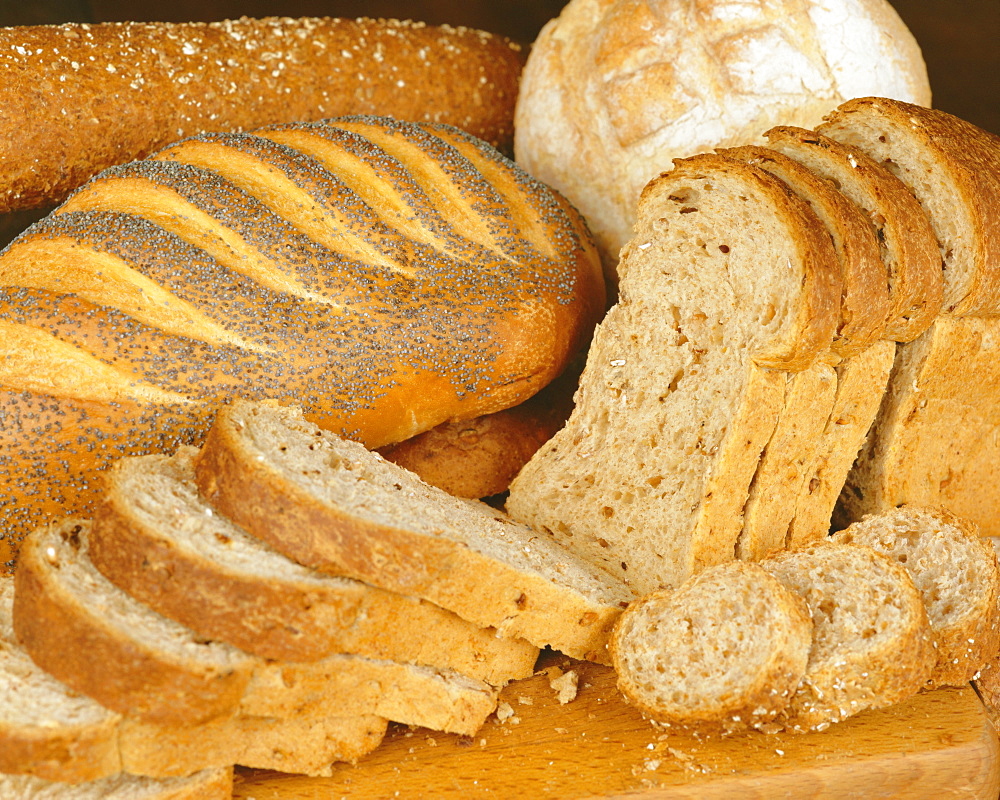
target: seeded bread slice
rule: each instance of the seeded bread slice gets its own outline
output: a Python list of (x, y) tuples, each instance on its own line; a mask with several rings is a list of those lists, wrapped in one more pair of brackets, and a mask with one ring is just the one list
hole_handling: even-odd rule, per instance
[(514, 517), (553, 534), (561, 543), (645, 593), (664, 585), (677, 586), (700, 567), (732, 560), (743, 521), (742, 511), (761, 454), (775, 428), (784, 400), (787, 370), (803, 370), (829, 349), (839, 317), (841, 290), (840, 271), (829, 235), (807, 204), (778, 179), (763, 170), (716, 154), (678, 160), (674, 170), (651, 182), (641, 197), (636, 235), (622, 252), (620, 299), (595, 334), (573, 413), (566, 426), (535, 455), (513, 482), (507, 508)]
[(50, 781), (28, 775), (0, 775), (0, 795), (6, 800), (231, 800), (233, 789), (232, 767), (205, 770), (188, 777), (164, 779), (156, 779), (123, 774), (75, 785)]
[(770, 148), (799, 162), (826, 180), (867, 214), (875, 230), (888, 271), (890, 291), (890, 312), (885, 337), (899, 341), (911, 341), (925, 331), (941, 308), (943, 287), (940, 255), (931, 225), (924, 210), (901, 181), (858, 149), (805, 129), (781, 126), (765, 133)]
[(75, 691), (88, 695), (110, 709), (142, 719), (165, 724), (192, 725), (234, 712), (247, 686), (255, 659), (231, 646), (198, 638), (192, 631), (140, 605), (107, 581), (86, 558), (88, 522), (71, 520), (33, 532), (25, 541), (24, 558), (15, 574), (14, 629), (21, 644), (38, 665)]
[(1000, 313), (1000, 186), (1000, 138), (948, 113), (882, 97), (853, 98), (837, 108), (817, 130), (821, 134), (858, 148), (900, 179), (923, 206), (938, 239), (944, 275), (944, 311), (961, 315), (984, 315)]
[(372, 714), (316, 718), (291, 713), (281, 716), (257, 717), (238, 715), (195, 725), (174, 726), (138, 721), (105, 709), (89, 697), (78, 695), (37, 666), (15, 640), (12, 624), (14, 589), (13, 577), (0, 579), (0, 773), (28, 775), (62, 784), (101, 781), (123, 772), (157, 778), (184, 777), (205, 769), (227, 768), (233, 764), (317, 775), (329, 774), (333, 761), (354, 761), (377, 747), (386, 731), (387, 721)]
[(700, 733), (729, 732), (769, 722), (786, 707), (805, 671), (811, 644), (812, 624), (806, 603), (755, 563), (737, 561), (704, 569), (676, 590), (658, 590), (633, 603), (620, 618), (609, 646), (620, 690), (641, 712), (661, 724), (694, 728)]
[(867, 709), (886, 707), (916, 693), (927, 684), (936, 661), (932, 635), (921, 595), (903, 567), (869, 547), (822, 542), (794, 551), (783, 551), (758, 563), (807, 603), (813, 618), (813, 641), (804, 677), (785, 711), (764, 729), (772, 730), (786, 729), (795, 732), (823, 729)]
[(613, 622), (633, 595), (624, 585), (554, 544), (549, 538), (513, 521), (485, 504), (450, 496), (360, 445), (324, 431), (304, 419), (300, 411), (266, 403), (236, 402), (220, 409), (195, 468), (201, 493), (226, 516), (291, 558), (322, 571), (350, 576), (389, 590), (421, 597), (481, 626), (495, 626), (501, 635), (525, 638), (537, 646), (550, 645), (572, 656), (602, 658)]
[(866, 518), (835, 534), (832, 541), (867, 545), (900, 563), (908, 572), (922, 595), (937, 648), (937, 663), (930, 679), (931, 686), (960, 686), (969, 682), (1000, 649), (1000, 619), (997, 615), (997, 604), (1000, 599), (1000, 571), (992, 545), (980, 536), (977, 526), (943, 509), (902, 506)]
[(195, 448), (182, 448), (172, 457), (155, 455), (118, 460), (109, 472), (105, 497), (96, 511), (89, 538), (91, 562), (114, 584), (156, 611), (212, 639), (226, 642), (263, 657), (285, 661), (310, 661), (337, 653), (352, 653), (383, 660), (413, 663), (451, 669), (496, 685), (532, 675), (538, 649), (522, 640), (498, 637), (495, 631), (478, 627), (430, 603), (372, 587), (361, 582), (326, 575), (293, 562), (216, 512), (198, 493), (194, 480)]

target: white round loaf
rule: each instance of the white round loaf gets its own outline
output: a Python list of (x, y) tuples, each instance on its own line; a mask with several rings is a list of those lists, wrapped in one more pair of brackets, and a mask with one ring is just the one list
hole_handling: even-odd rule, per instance
[(619, 249), (630, 238), (638, 193), (651, 178), (671, 167), (672, 160), (715, 148), (757, 142), (763, 131), (781, 123), (813, 128), (835, 106), (855, 96), (878, 95), (930, 105), (930, 90), (920, 48), (887, 0), (571, 0), (560, 16), (547, 24), (535, 42), (523, 74), (515, 121), (515, 159), (530, 173), (560, 190), (582, 211), (598, 238), (606, 268), (612, 280)]

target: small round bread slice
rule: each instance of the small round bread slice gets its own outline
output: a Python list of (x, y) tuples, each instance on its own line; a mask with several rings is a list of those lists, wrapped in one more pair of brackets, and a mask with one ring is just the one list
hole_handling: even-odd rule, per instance
[(937, 659), (922, 597), (904, 568), (868, 546), (823, 542), (793, 551), (784, 551), (758, 563), (808, 603), (814, 623), (813, 642), (805, 674), (786, 711), (763, 730), (818, 731), (865, 710), (888, 706), (911, 696), (925, 686)]
[(736, 561), (704, 569), (675, 590), (658, 590), (633, 603), (621, 616), (610, 641), (611, 660), (618, 674), (618, 686), (627, 699), (643, 713), (659, 724), (696, 728), (700, 733), (727, 733), (770, 721), (785, 708), (805, 672), (811, 642), (812, 624), (806, 603), (753, 562)]
[(969, 682), (1000, 649), (1000, 620), (996, 614), (1000, 584), (1000, 571), (992, 545), (980, 537), (977, 525), (942, 509), (905, 505), (882, 513), (867, 516), (832, 537), (832, 541), (870, 546), (902, 565), (907, 571), (922, 595), (937, 647), (937, 663), (930, 679), (931, 686), (961, 686)]
[(167, 724), (191, 725), (236, 711), (256, 659), (228, 645), (203, 640), (187, 628), (157, 614), (123, 592), (105, 579), (87, 558), (88, 521), (70, 519), (47, 528), (37, 529), (24, 542), (23, 557), (15, 574), (13, 625), (18, 639), (36, 664), (76, 691), (88, 695), (110, 709), (140, 719)]

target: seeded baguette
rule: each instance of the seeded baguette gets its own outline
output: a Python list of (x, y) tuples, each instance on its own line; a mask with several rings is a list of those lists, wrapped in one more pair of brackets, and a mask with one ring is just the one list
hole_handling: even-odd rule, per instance
[(784, 401), (787, 371), (802, 371), (829, 349), (839, 317), (841, 291), (840, 270), (829, 235), (811, 209), (782, 182), (762, 169), (718, 155), (704, 155), (677, 161), (674, 169), (649, 184), (643, 194), (635, 236), (622, 252), (620, 299), (595, 332), (572, 414), (566, 426), (533, 457), (512, 484), (507, 509), (514, 518), (552, 534), (564, 546), (630, 584), (639, 594), (679, 584), (700, 568), (732, 559), (743, 522), (743, 508), (762, 452), (775, 429)]
[(699, 733), (728, 733), (767, 723), (784, 710), (804, 675), (811, 645), (812, 623), (806, 603), (756, 564), (738, 561), (706, 568), (676, 589), (653, 592), (630, 605), (617, 624), (609, 647), (620, 690), (643, 714), (666, 726), (688, 728)]
[(813, 131), (789, 126), (779, 126), (764, 133), (770, 148), (801, 163), (820, 176), (828, 180), (851, 201), (866, 212), (876, 232), (888, 271), (890, 286), (890, 310), (885, 337), (898, 341), (911, 341), (924, 332), (941, 309), (943, 286), (940, 257), (931, 225), (924, 210), (901, 181), (876, 163), (861, 150), (840, 143)]
[(961, 686), (969, 682), (1000, 649), (1000, 619), (996, 616), (1000, 595), (1000, 571), (992, 545), (981, 537), (977, 526), (943, 509), (905, 506), (868, 516), (833, 535), (832, 541), (870, 546), (904, 566), (922, 595), (935, 640), (937, 662), (928, 687)]
[(223, 517), (198, 495), (194, 480), (195, 448), (182, 448), (173, 457), (155, 455), (120, 460), (109, 470), (105, 497), (96, 512), (88, 539), (90, 560), (113, 584), (149, 607), (213, 640), (226, 642), (261, 657), (281, 661), (311, 661), (335, 654), (354, 653), (381, 660), (406, 662), (450, 669), (497, 685), (532, 675), (538, 649), (523, 641), (498, 637), (495, 631), (477, 627), (425, 601), (381, 590), (356, 581), (326, 575), (296, 564)]
[(550, 645), (571, 656), (602, 659), (612, 624), (633, 595), (624, 585), (555, 545), (547, 537), (514, 522), (485, 504), (451, 497), (354, 442), (344, 440), (306, 421), (299, 410), (236, 400), (219, 411), (196, 465), (197, 483), (203, 495), (224, 514), (289, 557), (321, 571), (350, 576), (387, 589), (425, 598), (481, 626), (494, 626), (501, 635), (521, 637), (538, 646)]
[(0, 29), (0, 61), (8, 78), (0, 89), (0, 103), (9, 108), (32, 108), (31, 126), (9, 116), (0, 129), (0, 212), (56, 203), (103, 168), (144, 157), (170, 142), (206, 131), (239, 131), (282, 122), (305, 122), (349, 114), (379, 114), (407, 120), (452, 123), (500, 147), (511, 144), (514, 101), (523, 58), (517, 45), (482, 31), (395, 20), (316, 18), (243, 18), (212, 23), (109, 23), (90, 25), (29, 26)]
[(479, 141), (451, 128), (356, 116), (310, 125), (275, 126), (248, 134), (208, 134), (171, 146), (150, 159), (111, 169), (90, 182), (53, 213), (26, 231), (0, 255), (0, 410), (6, 421), (0, 434), (0, 560), (8, 560), (22, 535), (55, 515), (89, 516), (101, 490), (99, 471), (124, 454), (172, 451), (203, 438), (215, 407), (236, 395), (300, 403), (313, 420), (375, 448), (400, 441), (440, 424), (503, 410), (531, 396), (559, 374), (584, 344), (605, 304), (600, 265), (582, 219), (567, 203)]

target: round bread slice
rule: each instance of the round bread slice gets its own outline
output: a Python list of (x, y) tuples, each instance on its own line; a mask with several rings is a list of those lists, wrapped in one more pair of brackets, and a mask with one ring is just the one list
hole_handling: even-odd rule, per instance
[(798, 550), (779, 553), (758, 563), (807, 602), (813, 618), (813, 641), (804, 677), (785, 710), (763, 729), (802, 732), (823, 729), (867, 709), (882, 708), (907, 698), (926, 686), (936, 660), (932, 634), (921, 596), (903, 567), (867, 546), (821, 542)]
[(125, 774), (116, 775), (80, 784), (70, 784), (51, 781), (28, 775), (0, 775), (0, 795), (6, 800), (231, 800), (233, 788), (233, 767), (205, 769), (188, 777), (156, 779)]
[(90, 696), (109, 709), (147, 721), (188, 726), (236, 711), (256, 659), (226, 644), (204, 641), (191, 631), (138, 603), (104, 578), (87, 557), (88, 522), (73, 519), (33, 532), (25, 542), (24, 557), (16, 573), (13, 624), (17, 637), (34, 662), (74, 690)]
[(832, 536), (832, 541), (870, 546), (902, 565), (910, 575), (922, 595), (937, 647), (937, 663), (930, 679), (931, 686), (960, 686), (969, 682), (1000, 649), (1000, 618), (997, 614), (997, 604), (1000, 597), (1000, 570), (993, 547), (979, 535), (978, 526), (943, 509), (905, 506), (868, 516)]
[(933, 230), (924, 210), (902, 182), (859, 149), (841, 143), (810, 130), (788, 126), (780, 126), (765, 132), (769, 147), (801, 163), (826, 180), (866, 213), (876, 233), (887, 269), (890, 290), (889, 315), (885, 337), (900, 341), (912, 341), (926, 329), (941, 309), (943, 294), (941, 260)]
[(498, 637), (494, 629), (480, 628), (429, 602), (387, 591), (353, 580), (328, 575), (293, 562), (219, 513), (198, 494), (194, 472), (195, 448), (181, 448), (173, 457), (153, 455), (121, 459), (109, 470), (105, 497), (95, 514), (88, 539), (90, 561), (113, 583), (141, 603), (213, 640), (226, 642), (261, 657), (287, 661), (311, 661), (337, 653), (351, 653), (379, 659), (446, 668), (498, 685), (532, 675), (538, 649), (522, 640)]
[(719, 731), (726, 733), (769, 722), (785, 708), (805, 672), (811, 643), (812, 625), (806, 603), (755, 563), (739, 561), (707, 568), (675, 590), (656, 591), (631, 604), (617, 623), (610, 644), (611, 659), (618, 675), (618, 687), (631, 703), (658, 724), (696, 728), (700, 733)]

